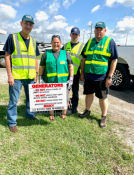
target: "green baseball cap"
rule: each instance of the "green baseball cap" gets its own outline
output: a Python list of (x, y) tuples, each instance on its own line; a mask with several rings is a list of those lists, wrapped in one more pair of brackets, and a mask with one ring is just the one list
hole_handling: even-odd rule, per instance
[(95, 29), (99, 27), (102, 28), (106, 28), (106, 26), (104, 22), (98, 22), (97, 24), (96, 22)]
[(32, 17), (29, 15), (24, 15), (22, 19), (22, 20), (27, 21), (29, 21), (33, 23), (34, 25), (34, 21), (33, 17)]

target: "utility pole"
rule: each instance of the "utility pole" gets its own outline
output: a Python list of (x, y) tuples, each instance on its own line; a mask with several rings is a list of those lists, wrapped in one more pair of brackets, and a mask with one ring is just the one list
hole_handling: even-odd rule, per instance
[(34, 38), (36, 38), (36, 31), (34, 31)]
[(43, 44), (44, 42), (44, 32), (42, 32), (43, 36)]
[(127, 45), (128, 33), (127, 34), (125, 46)]
[(92, 24), (90, 25), (91, 27), (90, 39), (91, 39), (92, 35)]
[(83, 30), (83, 44), (84, 42), (84, 38), (85, 30)]
[(89, 39), (88, 33), (89, 34), (90, 34), (88, 31), (87, 35), (88, 37), (88, 41)]

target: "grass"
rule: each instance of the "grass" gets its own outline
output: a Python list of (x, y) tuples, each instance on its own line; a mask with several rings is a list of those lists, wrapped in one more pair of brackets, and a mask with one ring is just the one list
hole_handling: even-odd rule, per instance
[(43, 53), (40, 53), (39, 57), (38, 55), (37, 58), (39, 60), (41, 60), (41, 57)]
[[(54, 122), (49, 121), (48, 115), (39, 114), (37, 117), (40, 120), (36, 121), (32, 121), (25, 117), (25, 99), (23, 90), (21, 91), (21, 95), (19, 101), (18, 110), (18, 114), (17, 123), (18, 133), (15, 134), (10, 132), (7, 125), (6, 115), (8, 100), (8, 85), (1, 85), (0, 90), (0, 100), (1, 98), (0, 107), (0, 156), (0, 175), (8, 175), (12, 174), (17, 175), (82, 175), (109, 175), (124, 174), (134, 175), (134, 156), (131, 148), (122, 143), (122, 140), (117, 137), (113, 131), (114, 124), (108, 120), (108, 127), (102, 130), (99, 126), (100, 120), (100, 116), (97, 111), (93, 111), (90, 117), (82, 119), (78, 118), (78, 114), (68, 115), (67, 119), (64, 122), (57, 114)], [(83, 110), (84, 108), (84, 99), (80, 99), (80, 105)]]

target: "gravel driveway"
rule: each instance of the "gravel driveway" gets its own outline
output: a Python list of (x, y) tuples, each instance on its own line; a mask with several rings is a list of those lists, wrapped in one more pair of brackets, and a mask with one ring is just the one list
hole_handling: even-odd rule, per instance
[[(109, 107), (108, 109), (109, 119), (115, 123), (113, 129), (117, 135), (121, 138), (123, 138), (124, 142), (125, 142), (130, 146), (133, 148), (133, 154), (134, 152), (134, 82), (131, 82), (128, 88), (122, 91), (114, 91), (110, 89), (110, 94), (108, 95)], [(99, 100), (95, 97), (92, 107), (94, 110), (95, 111), (101, 113), (100, 109), (98, 108), (99, 104)], [(83, 93), (83, 87), (81, 84), (80, 89), (80, 95), (82, 99), (85, 96), (81, 93)], [(81, 112), (80, 110), (79, 112)]]

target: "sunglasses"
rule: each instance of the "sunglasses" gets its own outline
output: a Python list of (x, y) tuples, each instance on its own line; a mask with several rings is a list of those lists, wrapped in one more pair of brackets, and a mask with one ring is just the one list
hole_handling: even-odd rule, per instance
[(53, 35), (52, 38), (56, 38), (54, 37), (60, 38), (60, 36), (58, 35)]
[(53, 35), (52, 38), (51, 42), (53, 39), (54, 38), (59, 38), (61, 42), (61, 39), (59, 35)]

